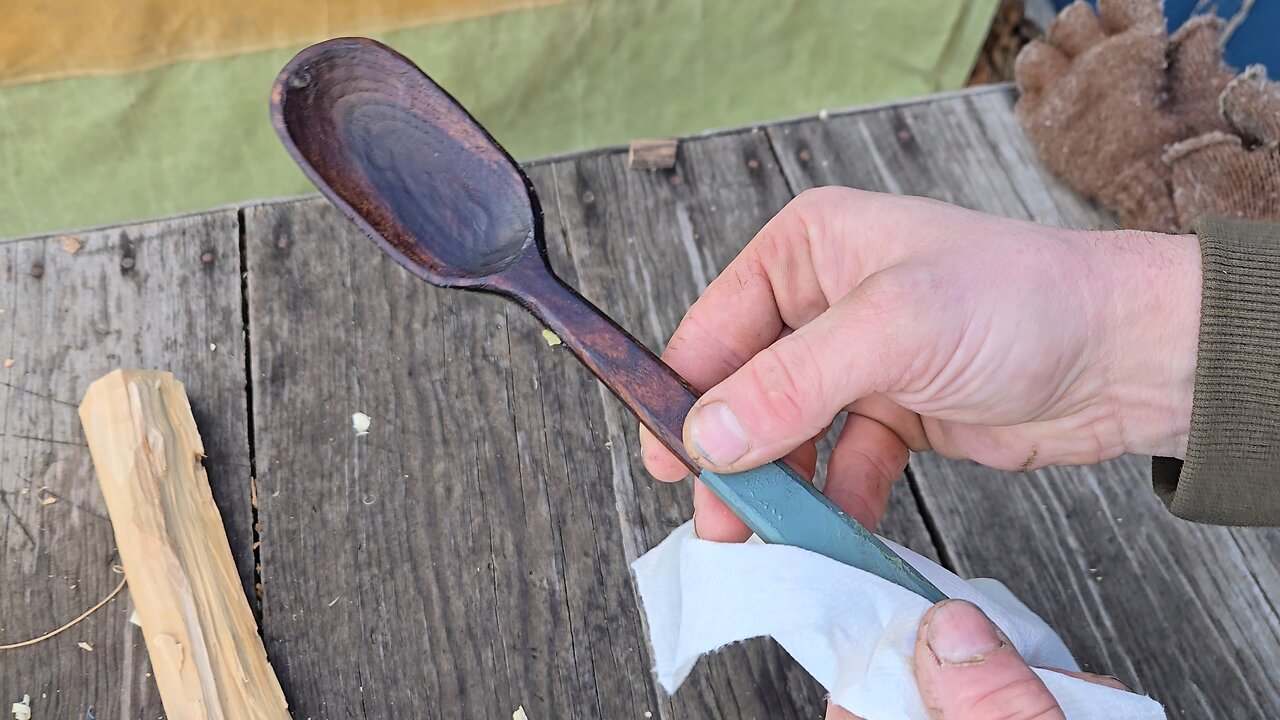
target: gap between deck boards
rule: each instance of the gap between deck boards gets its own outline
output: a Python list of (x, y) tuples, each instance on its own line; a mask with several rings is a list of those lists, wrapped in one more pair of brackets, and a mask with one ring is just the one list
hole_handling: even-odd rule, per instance
[(241, 319), (244, 342), (244, 366), (246, 409), (246, 423), (250, 486), (251, 549), (253, 568), (253, 594), (250, 600), (258, 626), (259, 636), (265, 636), (262, 626), (263, 616), (263, 598), (264, 590), (261, 562), (261, 532), (257, 496), (256, 440), (254, 420), (254, 393), (252, 373), (252, 337), (249, 308), (246, 224), (244, 207), (238, 207), (236, 213), (240, 279), (239, 286), (241, 297)]

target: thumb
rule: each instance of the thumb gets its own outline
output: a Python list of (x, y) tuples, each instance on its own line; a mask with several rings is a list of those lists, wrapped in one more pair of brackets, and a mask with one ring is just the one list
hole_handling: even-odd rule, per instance
[(808, 323), (756, 354), (734, 373), (704, 394), (690, 412), (684, 428), (685, 444), (696, 462), (718, 472), (737, 472), (778, 459), (828, 427), (837, 413), (855, 400), (882, 390), (893, 374), (885, 368), (890, 359), (905, 356), (893, 351), (884, 328), (893, 327), (894, 319), (903, 317), (904, 304), (892, 302), (889, 297), (905, 295), (878, 290), (886, 284), (875, 274), (851, 294)]
[(1063, 711), (1041, 680), (1024, 661), (1002, 632), (975, 605), (959, 600), (948, 600), (935, 605), (922, 620), (916, 643), (915, 671), (922, 698), (932, 718), (936, 720), (985, 720), (989, 718), (1002, 718), (1006, 720), (1066, 720)]

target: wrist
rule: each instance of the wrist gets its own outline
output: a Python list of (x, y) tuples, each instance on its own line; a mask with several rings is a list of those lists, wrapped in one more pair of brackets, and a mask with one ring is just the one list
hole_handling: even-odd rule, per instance
[(1110, 370), (1107, 387), (1125, 452), (1182, 458), (1186, 452), (1193, 400), (1200, 319), (1202, 274), (1199, 241), (1195, 235), (1168, 235), (1137, 231), (1095, 233), (1095, 240), (1105, 251), (1106, 270), (1102, 274), (1108, 287), (1105, 361)]

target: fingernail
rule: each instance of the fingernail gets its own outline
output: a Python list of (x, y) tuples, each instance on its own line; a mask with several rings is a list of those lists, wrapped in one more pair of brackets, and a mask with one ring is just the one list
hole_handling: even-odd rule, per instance
[(984, 661), (986, 657), (1004, 647), (1006, 642), (997, 629), (977, 607), (968, 602), (952, 600), (943, 602), (934, 612), (927, 629), (926, 641), (929, 648), (942, 665), (978, 664)]
[(727, 466), (745, 455), (750, 448), (750, 443), (740, 422), (725, 402), (712, 402), (696, 410), (692, 419), (690, 429), (690, 439), (699, 457), (711, 464), (720, 467)]

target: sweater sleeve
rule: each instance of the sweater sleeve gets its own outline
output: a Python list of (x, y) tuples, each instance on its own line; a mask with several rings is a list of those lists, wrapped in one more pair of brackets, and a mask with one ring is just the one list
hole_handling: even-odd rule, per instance
[(1192, 225), (1201, 243), (1203, 267), (1202, 303), (1191, 424), (1185, 461), (1168, 458), (1153, 459), (1153, 488), (1174, 514), (1192, 521), (1231, 525), (1280, 525), (1280, 224), (1204, 217)]

